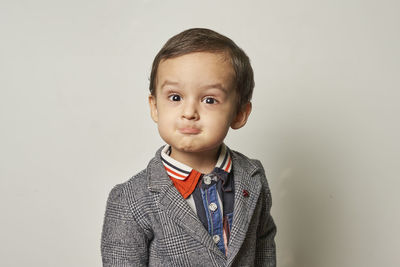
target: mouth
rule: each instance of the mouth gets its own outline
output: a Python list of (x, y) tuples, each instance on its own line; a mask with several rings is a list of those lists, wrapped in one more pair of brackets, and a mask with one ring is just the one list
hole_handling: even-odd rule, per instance
[(179, 129), (180, 133), (185, 134), (197, 134), (201, 132), (201, 130), (197, 128), (189, 127), (183, 127), (185, 128), (181, 128)]

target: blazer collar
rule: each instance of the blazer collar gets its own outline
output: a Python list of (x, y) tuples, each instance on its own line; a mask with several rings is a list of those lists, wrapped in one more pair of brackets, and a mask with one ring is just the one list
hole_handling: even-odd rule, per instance
[(160, 191), (162, 187), (168, 186), (172, 185), (172, 182), (168, 176), (164, 167), (162, 163), (161, 156), (161, 152), (163, 148), (164, 147), (160, 147), (157, 151), (154, 158), (150, 161), (147, 167), (147, 173), (148, 189), (151, 191), (156, 191), (156, 192)]

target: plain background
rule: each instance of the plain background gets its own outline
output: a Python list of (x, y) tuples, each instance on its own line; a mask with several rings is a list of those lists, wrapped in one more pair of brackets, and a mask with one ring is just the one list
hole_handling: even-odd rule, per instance
[(256, 80), (252, 113), (248, 123), (243, 129), (230, 132), (225, 142), (232, 148), (262, 161), (266, 169), (273, 196), (273, 215), (278, 226), (278, 266), (283, 267), (393, 267), (400, 266), (400, 244), (399, 117), (400, 5), (398, 1), (341, 0), (223, 1), (101, 0), (37, 1), (0, 0), (0, 208), (1, 212), (0, 243), (1, 266), (69, 267), (74, 266), (101, 266), (100, 237), (107, 196), (113, 186), (124, 181), (145, 167), (157, 148), (163, 144), (150, 117), (147, 102), (150, 67), (154, 56), (169, 37), (191, 27), (211, 28), (232, 38), (251, 58)]

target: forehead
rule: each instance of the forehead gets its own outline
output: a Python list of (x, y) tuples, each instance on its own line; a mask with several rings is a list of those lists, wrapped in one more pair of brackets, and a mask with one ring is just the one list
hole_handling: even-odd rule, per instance
[(217, 83), (221, 84), (228, 89), (232, 87), (235, 74), (229, 54), (225, 52), (214, 53), (210, 52), (195, 52), (180, 56), (163, 60), (159, 63), (156, 79), (157, 89), (166, 81), (170, 81), (182, 85), (189, 85), (200, 86), (206, 84), (212, 83), (216, 84)]

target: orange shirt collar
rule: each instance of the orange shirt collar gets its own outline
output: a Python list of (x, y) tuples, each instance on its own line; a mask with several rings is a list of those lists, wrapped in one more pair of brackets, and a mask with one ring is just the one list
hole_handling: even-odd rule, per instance
[[(185, 199), (191, 195), (197, 185), (198, 181), (202, 174), (190, 167), (170, 157), (171, 148), (168, 144), (162, 149), (161, 156), (164, 167), (166, 170), (168, 175), (177, 189)], [(225, 144), (222, 143), (219, 156), (215, 167), (223, 170), (228, 173), (232, 170), (232, 163), (229, 151)]]

